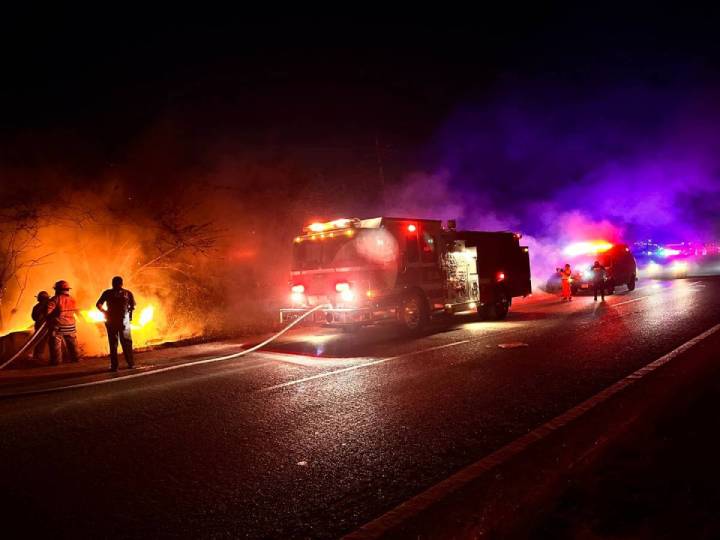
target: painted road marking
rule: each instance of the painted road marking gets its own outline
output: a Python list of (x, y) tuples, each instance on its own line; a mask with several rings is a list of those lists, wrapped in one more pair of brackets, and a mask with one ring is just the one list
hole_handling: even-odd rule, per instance
[(266, 359), (308, 367), (330, 365), (347, 364), (351, 362), (366, 362), (376, 360), (378, 357), (336, 357), (318, 356), (276, 352), (272, 351), (256, 351), (254, 356)]
[(641, 368), (562, 414), (456, 473), (448, 478), (429, 488), (344, 537), (348, 540), (364, 540), (378, 538), (400, 525), (467, 484), (521, 453), (531, 445), (563, 427), (609, 399), (613, 396), (682, 354), (703, 340), (720, 330), (720, 323), (693, 338), (661, 357)]
[(314, 380), (329, 377), (338, 374), (385, 363), (390, 361), (413, 356), (424, 353), (456, 346), (470, 342), (470, 340), (462, 340), (453, 343), (445, 344), (400, 355), (376, 360), (353, 366), (336, 370), (325, 372), (299, 379), (275, 385), (261, 389), (260, 392), (265, 392), (288, 387)]
[(626, 301), (615, 303), (610, 303), (610, 307), (614, 307), (631, 303), (655, 296), (656, 295), (645, 295), (647, 296), (643, 296), (631, 299)]

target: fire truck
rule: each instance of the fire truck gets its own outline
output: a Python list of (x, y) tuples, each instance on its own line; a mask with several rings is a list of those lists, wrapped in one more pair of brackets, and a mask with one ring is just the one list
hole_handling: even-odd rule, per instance
[(434, 315), (475, 312), (484, 318), (498, 320), (505, 319), (514, 297), (530, 295), (531, 289), (528, 247), (520, 245), (520, 233), (465, 231), (457, 230), (454, 220), (443, 227), (441, 220), (377, 217), (368, 219), (341, 219), (308, 225), (294, 241), (290, 288), (290, 306), (280, 310), (280, 323), (289, 322), (321, 305), (308, 319), (316, 323), (353, 329), (359, 326), (391, 321), (398, 322), (409, 332), (419, 332)]

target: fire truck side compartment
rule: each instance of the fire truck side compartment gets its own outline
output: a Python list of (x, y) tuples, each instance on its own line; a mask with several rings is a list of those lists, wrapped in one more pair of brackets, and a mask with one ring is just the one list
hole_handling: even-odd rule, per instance
[[(477, 267), (478, 277), (481, 289), (481, 302), (486, 304), (493, 301), (495, 293), (502, 286), (510, 297), (526, 296), (531, 293), (531, 288), (529, 254), (525, 246), (520, 246), (519, 239), (515, 234), (508, 232), (491, 232), (459, 231), (451, 234), (456, 239), (463, 240), (468, 247), (475, 247), (477, 251)], [(501, 272), (505, 276), (498, 282), (498, 276)]]

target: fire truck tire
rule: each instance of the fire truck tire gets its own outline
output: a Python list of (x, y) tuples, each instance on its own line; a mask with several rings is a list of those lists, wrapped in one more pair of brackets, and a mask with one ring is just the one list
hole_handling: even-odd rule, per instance
[(426, 327), (429, 320), (429, 315), (427, 302), (423, 296), (417, 291), (412, 291), (407, 293), (402, 297), (399, 308), (399, 319), (404, 331), (410, 333), (419, 333)]
[(510, 298), (506, 291), (502, 288), (499, 288), (496, 292), (495, 302), (485, 307), (483, 315), (485, 319), (494, 320), (502, 320), (506, 318), (510, 307)]

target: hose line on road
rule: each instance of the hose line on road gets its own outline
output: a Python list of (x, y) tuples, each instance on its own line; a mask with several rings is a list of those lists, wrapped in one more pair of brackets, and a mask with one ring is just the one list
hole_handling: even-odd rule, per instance
[(43, 322), (42, 324), (25, 345), (8, 360), (1, 365), (0, 366), (0, 370), (4, 369), (7, 366), (18, 358), (27, 350), (47, 335), (47, 323)]
[[(111, 383), (162, 373), (188, 367), (238, 358), (256, 351), (262, 348), (280, 337), (302, 321), (317, 311), (321, 309), (332, 307), (330, 304), (320, 304), (303, 314), (279, 331), (260, 343), (248, 349), (244, 349), (236, 353), (173, 365), (161, 368), (138, 372), (113, 378), (70, 385), (17, 392), (12, 394), (0, 394), (0, 398), (5, 398), (24, 395), (46, 393)], [(32, 338), (16, 356), (26, 349), (33, 340)], [(14, 360), (14, 356), (10, 361)]]

